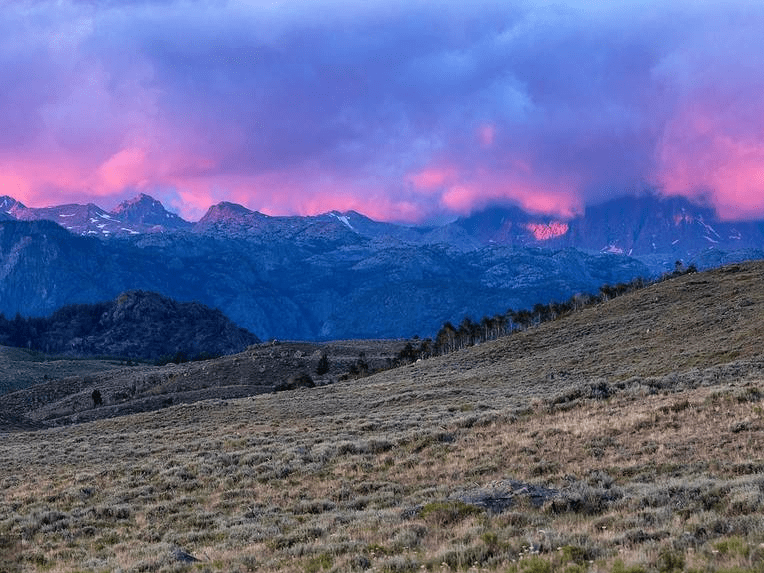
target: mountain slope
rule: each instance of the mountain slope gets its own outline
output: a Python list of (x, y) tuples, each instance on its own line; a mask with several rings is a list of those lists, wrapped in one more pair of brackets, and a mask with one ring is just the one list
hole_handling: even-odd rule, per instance
[(457, 321), (468, 315), (481, 316), (568, 298), (576, 292), (595, 292), (604, 283), (618, 283), (649, 274), (647, 268), (635, 260), (611, 255), (589, 255), (574, 250), (552, 251), (490, 247), (467, 252), (438, 246), (389, 245), (353, 236), (352, 242), (340, 237), (352, 231), (335, 218), (335, 222), (303, 221), (287, 236), (251, 239), (202, 234), (150, 234), (106, 242), (72, 235), (47, 221), (0, 223), (0, 311), (8, 315), (46, 315), (66, 304), (109, 300), (125, 290), (150, 290), (178, 300), (196, 300), (221, 310), (236, 323), (262, 338), (323, 339), (430, 336), (447, 320)]
[[(747, 571), (759, 568), (764, 514), (761, 473), (764, 468), (764, 358), (759, 317), (764, 313), (764, 264), (759, 262), (675, 278), (509, 337), (364, 379), (297, 391), (166, 406), (158, 411), (39, 431), (5, 433), (0, 441), (0, 521), (6, 570), (26, 570), (31, 562), (68, 571), (95, 562), (98, 569), (174, 571), (188, 554), (225, 570), (297, 571), (374, 569), (392, 571), (439, 570), (584, 571), (594, 560), (602, 571)], [(199, 365), (198, 380), (219, 370), (232, 380), (253, 366), (253, 355), (245, 354)], [(96, 415), (87, 385), (68, 404), (88, 416)], [(180, 366), (164, 369), (175, 392), (182, 392), (186, 372)], [(157, 371), (133, 380), (137, 388), (150, 383)], [(18, 428), (26, 423), (17, 417), (7, 421)]]
[[(764, 332), (759, 316), (764, 312), (764, 262), (753, 262), (721, 268), (671, 279), (577, 312), (559, 321), (544, 323), (539, 327), (437, 360), (459, 365), (459, 374), (449, 376), (449, 383), (483, 386), (515, 385), (520, 378), (539, 388), (546, 385), (549, 394), (573, 384), (601, 381), (612, 383), (640, 384), (651, 378), (660, 378), (675, 373), (691, 373), (737, 361), (752, 361), (751, 369), (763, 368), (764, 353), (759, 343)], [(406, 375), (420, 382), (432, 382), (436, 363), (410, 368)]]
[(19, 321), (0, 320), (0, 344), (13, 344), (52, 354), (72, 356), (113, 356), (144, 359), (178, 356), (191, 359), (201, 354), (208, 355), (231, 354), (259, 341), (254, 335), (232, 323), (222, 313), (195, 302), (178, 302), (155, 293), (129, 290), (110, 302), (64, 306), (49, 317)]

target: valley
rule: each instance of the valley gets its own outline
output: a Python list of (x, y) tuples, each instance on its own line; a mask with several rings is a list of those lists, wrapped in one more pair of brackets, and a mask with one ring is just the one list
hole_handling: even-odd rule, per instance
[[(764, 311), (764, 262), (751, 262), (675, 277), (501, 339), (365, 377), (243, 397), (215, 395), (193, 403), (172, 403), (155, 411), (98, 419), (86, 393), (65, 406), (81, 404), (79, 424), (69, 419), (61, 401), (25, 410), (21, 399), (13, 416), (39, 422), (56, 409), (58, 426), (30, 432), (8, 427), (0, 436), (0, 569), (11, 571), (364, 571), (495, 571), (525, 573), (759, 571), (764, 567), (764, 457), (764, 361), (760, 317)], [(204, 362), (158, 367), (113, 368), (90, 376), (113, 381), (113, 390), (166, 372), (167, 380), (154, 386), (179, 395), (197, 388), (179, 381), (253, 380), (268, 357), (314, 364), (320, 347), (285, 344), (253, 346), (242, 354)], [(354, 360), (361, 351), (380, 360), (396, 352), (394, 345), (376, 353), (359, 341), (327, 352)]]

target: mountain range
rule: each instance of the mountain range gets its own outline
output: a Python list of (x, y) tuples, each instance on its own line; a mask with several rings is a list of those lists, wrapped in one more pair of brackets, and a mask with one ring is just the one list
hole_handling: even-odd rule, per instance
[(54, 221), (72, 233), (83, 236), (94, 236), (104, 239), (154, 233), (188, 233), (267, 241), (308, 238), (350, 242), (354, 239), (395, 241), (417, 245), (444, 244), (464, 251), (493, 245), (554, 249), (573, 248), (589, 252), (610, 252), (649, 260), (651, 265), (672, 263), (677, 259), (692, 260), (709, 250), (733, 251), (761, 248), (764, 244), (764, 221), (722, 221), (712, 207), (693, 202), (683, 197), (661, 197), (651, 192), (633, 196), (624, 196), (584, 208), (584, 212), (566, 219), (530, 213), (515, 206), (494, 206), (446, 224), (437, 226), (411, 226), (374, 221), (355, 211), (334, 211), (315, 216), (269, 216), (234, 203), (224, 202), (211, 206), (198, 222), (190, 222), (166, 210), (160, 202), (144, 193), (107, 211), (94, 204), (72, 204), (32, 209), (9, 196), (0, 196), (0, 219), (25, 221), (44, 220)]
[(314, 216), (272, 217), (226, 201), (213, 206), (199, 221), (191, 223), (167, 211), (160, 202), (144, 194), (107, 212), (94, 204), (30, 208), (7, 196), (0, 198), (0, 313), (43, 316), (67, 304), (107, 301), (128, 290), (150, 290), (181, 301), (197, 301), (223, 311), (233, 321), (262, 338), (318, 340), (432, 335), (444, 322), (472, 318), (569, 298), (577, 292), (595, 292), (604, 283), (626, 282), (637, 276), (652, 276), (673, 268), (676, 259), (704, 268), (728, 261), (763, 257), (764, 222), (721, 222), (712, 209), (682, 199), (647, 194), (612, 200), (566, 220), (532, 214), (513, 206), (494, 207), (440, 226), (408, 226), (374, 221), (357, 212), (331, 212)]

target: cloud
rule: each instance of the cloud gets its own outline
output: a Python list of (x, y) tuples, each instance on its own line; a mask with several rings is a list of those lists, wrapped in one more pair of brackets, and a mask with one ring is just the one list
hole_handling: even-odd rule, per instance
[(474, 210), (491, 202), (511, 201), (536, 210), (568, 214), (590, 203), (649, 184), (671, 194), (710, 196), (724, 217), (764, 216), (764, 8), (745, 0), (657, 3), (642, 0), (608, 3), (569, 0), (564, 2), (348, 1), (237, 2), (224, 0), (107, 2), (38, 0), (7, 5), (0, 14), (0, 84), (11, 88), (0, 90), (0, 190), (32, 204), (90, 200), (118, 202), (139, 190), (152, 193), (189, 217), (199, 217), (211, 202), (230, 199), (275, 214), (352, 208), (385, 219), (416, 221)]

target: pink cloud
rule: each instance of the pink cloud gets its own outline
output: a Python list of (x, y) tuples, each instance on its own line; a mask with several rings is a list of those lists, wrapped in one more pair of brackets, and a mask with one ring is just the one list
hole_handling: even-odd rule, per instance
[(28, 179), (14, 172), (10, 171), (8, 172), (0, 171), (0, 195), (6, 195), (11, 196), (23, 202), (31, 195), (31, 191)]
[(496, 128), (495, 124), (484, 124), (479, 127), (477, 135), (480, 143), (484, 147), (489, 147), (493, 146), (496, 134)]
[(361, 183), (354, 178), (315, 168), (296, 171), (288, 170), (249, 175), (216, 175), (172, 178), (173, 185), (178, 189), (177, 194), (180, 200), (172, 204), (186, 219), (195, 220), (204, 214), (209, 206), (224, 201), (232, 201), (268, 215), (315, 215), (334, 210), (344, 211), (355, 210), (376, 220), (419, 221), (431, 213), (426, 208), (404, 196), (400, 197), (386, 193), (384, 185), (380, 181), (366, 180)]
[(659, 150), (659, 166), (657, 177), (666, 194), (711, 197), (721, 217), (726, 219), (764, 217), (764, 100), (753, 105), (711, 97), (702, 98), (700, 93), (694, 100), (687, 103), (668, 123)]
[[(531, 211), (567, 214), (650, 180), (670, 194), (709, 196), (725, 218), (764, 216), (764, 41), (761, 33), (764, 11), (752, 2), (687, 3), (680, 11), (669, 2), (648, 11), (638, 2), (602, 10), (578, 3), (573, 11), (533, 5), (488, 7), (485, 3), (450, 4), (448, 10), (429, 10), (415, 1), (395, 10), (356, 7), (330, 14), (320, 2), (274, 12), (261, 3), (224, 2), (212, 9), (204, 3), (100, 3), (43, 1), (11, 4), (0, 13), (0, 82), (9, 89), (0, 90), (0, 190), (35, 207), (64, 202), (116, 202), (140, 191), (148, 192), (191, 219), (199, 218), (211, 204), (228, 199), (271, 214), (313, 214), (334, 209), (356, 209), (380, 219), (414, 221), (466, 213), (496, 201), (513, 201)], [(420, 34), (425, 29), (449, 30), (448, 34)]]
[(105, 193), (109, 194), (128, 186), (137, 186), (146, 181), (146, 176), (151, 174), (152, 169), (147, 164), (147, 157), (144, 150), (137, 148), (127, 148), (119, 151), (113, 155), (99, 167), (96, 176), (96, 186), (104, 189)]
[(435, 166), (429, 166), (416, 172), (407, 175), (406, 180), (410, 182), (414, 187), (418, 191), (430, 194), (436, 192), (441, 189), (448, 183), (453, 181), (457, 176), (457, 169), (453, 166)]
[(12, 196), (29, 206), (48, 206), (59, 202), (71, 202), (71, 196), (75, 193), (79, 195), (83, 194), (83, 173), (75, 158), (53, 158), (46, 160), (30, 156), (19, 156), (7, 157), (2, 159), (3, 166), (0, 175), (1, 192)]
[(514, 173), (481, 173), (472, 180), (450, 186), (443, 194), (441, 200), (443, 206), (450, 210), (464, 214), (494, 202), (515, 202), (525, 209), (534, 212), (570, 216), (581, 207), (575, 186), (567, 186), (560, 183), (525, 177), (521, 177)]

